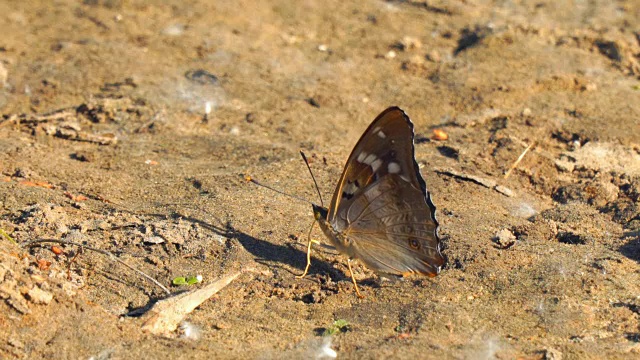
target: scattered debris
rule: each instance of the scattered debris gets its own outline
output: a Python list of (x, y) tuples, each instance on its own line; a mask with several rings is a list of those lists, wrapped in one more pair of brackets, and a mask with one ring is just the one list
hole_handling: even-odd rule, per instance
[(50, 243), (55, 243), (76, 246), (108, 256), (111, 259), (117, 262), (134, 271), (159, 287), (163, 290), (168, 294), (172, 293), (166, 287), (150, 276), (138, 269), (133, 267), (117, 257), (112, 253), (108, 251), (87, 246), (83, 244), (75, 242), (63, 240), (51, 239), (38, 239), (25, 243), (22, 247), (30, 247), (38, 245), (49, 242)]
[(511, 197), (516, 194), (510, 189), (504, 186), (500, 185), (494, 180), (481, 177), (473, 175), (463, 173), (450, 169), (433, 169), (437, 173), (442, 174), (454, 177), (462, 180), (474, 182), (487, 188), (492, 189), (506, 196)]
[(320, 108), (320, 104), (317, 100), (312, 97), (311, 97), (307, 99), (308, 104), (309, 104), (314, 107), (319, 108)]
[(0, 61), (0, 88), (3, 88), (7, 83), (8, 75), (8, 71), (2, 61)]
[(565, 155), (575, 160), (575, 167), (582, 167), (602, 172), (609, 172), (613, 171), (630, 175), (628, 176), (640, 175), (640, 154), (632, 148), (613, 143), (589, 141), (582, 146), (571, 152), (567, 152)]
[(448, 140), (449, 136), (448, 135), (444, 130), (440, 129), (434, 129), (433, 132), (432, 137), (431, 137), (433, 140), (444, 141)]
[(18, 124), (16, 125), (24, 124), (31, 125), (41, 123), (56, 121), (62, 121), (71, 120), (75, 119), (76, 115), (76, 110), (72, 108), (64, 108), (53, 112), (42, 114), (31, 114), (11, 115), (7, 116), (0, 122), (0, 126), (12, 124)]
[(66, 196), (73, 201), (78, 202), (84, 201), (89, 199), (86, 196), (82, 195), (74, 195), (71, 193), (67, 191), (65, 191), (64, 194)]
[(187, 79), (193, 82), (197, 83), (201, 85), (216, 85), (220, 82), (217, 76), (205, 70), (201, 69), (197, 69), (195, 70), (191, 70), (187, 71), (184, 75)]
[(160, 244), (165, 243), (165, 239), (164, 238), (160, 236), (152, 235), (153, 236), (148, 236), (143, 239), (143, 243), (146, 244)]
[(332, 341), (331, 337), (325, 337), (319, 350), (315, 355), (316, 360), (317, 359), (323, 359), (328, 358), (332, 359), (337, 358), (337, 352), (333, 349), (331, 348), (332, 342)]
[(562, 360), (562, 354), (559, 350), (549, 347), (545, 349), (544, 350), (545, 354), (544, 355), (544, 359), (547, 360)]
[(114, 134), (108, 133), (100, 135), (84, 132), (78, 124), (69, 122), (70, 123), (61, 123), (60, 125), (50, 124), (43, 127), (44, 131), (46, 134), (69, 140), (81, 141), (86, 142), (95, 143), (101, 145), (112, 145), (117, 143), (118, 139)]
[(41, 187), (49, 189), (53, 189), (56, 187), (55, 186), (47, 182), (43, 181), (35, 181), (23, 180), (18, 183), (21, 185), (31, 187)]
[(211, 101), (206, 101), (205, 104), (205, 108), (203, 118), (203, 122), (207, 122), (209, 119), (209, 114), (211, 113), (212, 109), (212, 105)]
[(496, 185), (494, 188), (496, 191), (508, 197), (512, 197), (515, 196), (515, 193), (510, 189), (502, 185)]
[(37, 286), (35, 286), (28, 291), (26, 295), (29, 300), (35, 304), (40, 304), (47, 305), (51, 302), (53, 298), (53, 294), (50, 293), (41, 289)]
[(508, 249), (515, 245), (517, 238), (510, 229), (504, 228), (497, 232), (494, 238), (494, 240), (498, 246), (502, 249)]
[(179, 327), (180, 336), (181, 338), (193, 341), (198, 341), (201, 337), (202, 331), (200, 327), (192, 323), (183, 320)]
[(422, 43), (418, 38), (409, 36), (404, 36), (400, 41), (392, 45), (393, 48), (402, 51), (417, 50), (422, 48)]
[(45, 271), (49, 269), (52, 263), (52, 262), (45, 259), (38, 259), (37, 261), (38, 269), (42, 271)]
[(167, 26), (162, 32), (163, 35), (173, 36), (177, 36), (182, 35), (185, 29), (185, 25), (181, 24), (174, 24)]
[(55, 245), (52, 245), (51, 247), (51, 251), (56, 255), (60, 255), (63, 254), (63, 249)]

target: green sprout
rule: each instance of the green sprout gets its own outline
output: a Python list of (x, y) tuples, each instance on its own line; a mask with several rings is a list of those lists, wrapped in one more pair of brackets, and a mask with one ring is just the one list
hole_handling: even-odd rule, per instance
[(202, 281), (202, 276), (200, 275), (196, 275), (198, 276), (177, 277), (172, 280), (172, 284), (177, 286), (186, 285), (193, 285), (198, 283)]
[(350, 330), (350, 325), (347, 320), (342, 319), (338, 319), (333, 322), (330, 326), (326, 328), (323, 334), (323, 336), (330, 336), (334, 335), (338, 333), (342, 333), (347, 331)]

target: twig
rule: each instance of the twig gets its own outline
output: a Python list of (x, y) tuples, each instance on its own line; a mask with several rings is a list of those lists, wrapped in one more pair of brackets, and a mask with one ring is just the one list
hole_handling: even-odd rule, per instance
[(69, 262), (67, 270), (67, 279), (70, 280), (71, 280), (71, 266), (75, 261), (76, 259), (83, 250), (83, 247), (80, 247), (80, 250), (76, 252), (76, 253), (73, 257)]
[(40, 123), (75, 117), (77, 111), (73, 108), (63, 108), (50, 113), (44, 114), (30, 114), (12, 115), (5, 119), (0, 122), (0, 126), (7, 125), (13, 123), (19, 124), (24, 123)]
[(77, 246), (85, 249), (100, 253), (107, 256), (113, 260), (123, 265), (139, 274), (159, 287), (167, 293), (168, 295), (171, 294), (170, 290), (153, 278), (140, 270), (137, 269), (118, 258), (112, 253), (108, 251), (88, 246), (78, 243), (64, 240), (50, 239), (40, 239), (31, 241), (23, 245), (25, 247), (30, 247), (42, 243), (54, 243)]
[(235, 280), (244, 271), (238, 271), (217, 279), (202, 288), (197, 289), (158, 301), (154, 305), (148, 312), (143, 315), (143, 322), (142, 329), (153, 334), (169, 336), (177, 327), (182, 320), (198, 306)]
[(534, 140), (528, 147), (527, 147), (517, 159), (511, 166), (509, 170), (505, 173), (504, 178), (505, 179), (506, 179), (510, 176), (511, 172), (515, 169), (522, 160), (527, 153), (536, 143)]
[(470, 174), (463, 173), (452, 169), (437, 169), (437, 168), (433, 170), (437, 173), (450, 176), (466, 181), (470, 181), (490, 189), (492, 189), (508, 197), (511, 197), (515, 195), (512, 190), (504, 186), (498, 184), (495, 180), (489, 179), (474, 175)]
[(2, 229), (0, 227), (0, 235), (1, 235), (16, 245), (18, 245), (18, 243), (9, 235)]

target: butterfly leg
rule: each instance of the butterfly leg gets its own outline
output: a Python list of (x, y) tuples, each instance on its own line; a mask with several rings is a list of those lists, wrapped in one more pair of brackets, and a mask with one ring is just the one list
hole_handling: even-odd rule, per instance
[(355, 278), (352, 270), (351, 263), (352, 259), (348, 259), (348, 268), (353, 282), (355, 287), (355, 291), (356, 291), (358, 297), (362, 299), (364, 297), (360, 292)]
[(308, 236), (307, 257), (307, 263), (304, 271), (302, 275), (296, 276), (296, 278), (304, 278), (307, 274), (310, 267), (311, 261), (311, 248), (313, 243), (319, 244), (319, 242), (311, 239), (311, 234), (314, 226), (316, 222), (314, 221), (311, 226)]

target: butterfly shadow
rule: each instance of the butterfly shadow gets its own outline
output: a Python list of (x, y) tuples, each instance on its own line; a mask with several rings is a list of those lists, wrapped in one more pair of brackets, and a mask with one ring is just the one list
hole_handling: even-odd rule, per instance
[[(216, 222), (221, 225), (216, 225), (192, 216), (186, 215), (176, 211), (172, 211), (170, 215), (158, 213), (148, 213), (143, 215), (164, 218), (179, 218), (184, 221), (192, 223), (223, 237), (229, 240), (237, 240), (243, 248), (253, 255), (256, 262), (271, 268), (276, 267), (283, 269), (295, 275), (300, 275), (303, 271), (306, 265), (306, 244), (294, 243), (290, 243), (286, 245), (278, 245), (252, 236), (236, 228), (228, 221), (224, 221), (214, 216)], [(310, 275), (315, 273), (328, 274), (335, 280), (349, 279), (346, 275), (332, 266), (327, 262), (322, 260), (314, 255), (322, 251), (316, 246), (312, 251), (312, 265), (309, 270)], [(299, 270), (299, 273), (289, 269), (294, 268)], [(305, 249), (300, 251), (298, 247)]]

